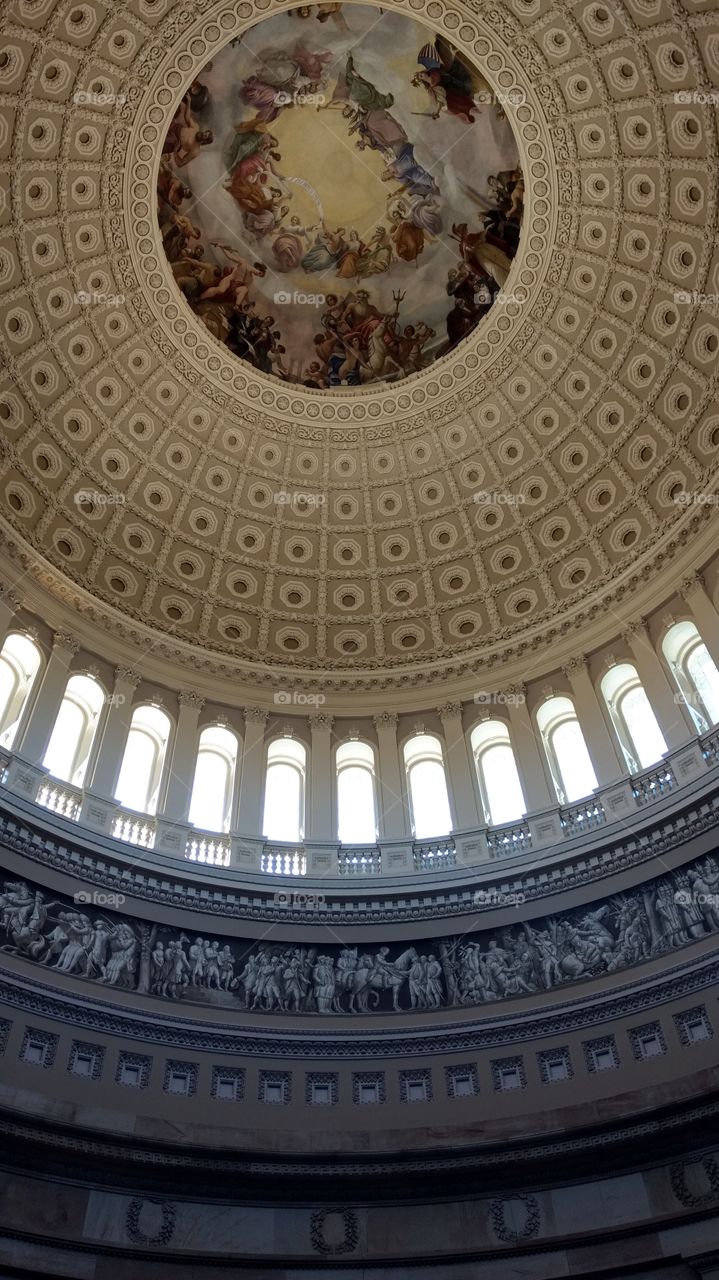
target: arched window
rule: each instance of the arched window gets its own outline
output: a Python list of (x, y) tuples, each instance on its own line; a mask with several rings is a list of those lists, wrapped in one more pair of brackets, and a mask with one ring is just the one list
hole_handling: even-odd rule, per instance
[(159, 790), (171, 725), (169, 717), (160, 709), (150, 704), (134, 708), (115, 796), (123, 807), (149, 814), (156, 814)]
[(41, 654), (37, 645), (26, 636), (13, 632), (7, 638), (0, 653), (0, 746), (11, 747), (15, 738), (20, 720), (41, 664)]
[(582, 731), (577, 718), (572, 701), (567, 697), (555, 696), (543, 703), (537, 711), (537, 722), (543, 742), (558, 798), (562, 804), (569, 803), (589, 795), (598, 785)]
[(665, 635), (662, 644), (663, 651), (681, 693), (700, 732), (705, 732), (714, 724), (719, 723), (719, 672), (704, 643), (695, 625), (689, 621), (682, 621), (672, 626)]
[(369, 744), (358, 741), (350, 741), (339, 745), (336, 754), (337, 796), (338, 812), (338, 839), (346, 844), (373, 844), (377, 838), (377, 824), (374, 751)]
[(659, 760), (667, 750), (667, 746), (636, 668), (631, 663), (622, 663), (614, 666), (605, 674), (601, 682), (601, 689), (630, 772), (648, 768)]
[(91, 750), (105, 698), (104, 692), (98, 681), (88, 675), (78, 674), (69, 678), (43, 762), (52, 776), (80, 787), (83, 785)]
[(189, 815), (189, 821), (203, 831), (228, 832), (230, 828), (238, 742), (236, 735), (220, 725), (215, 725), (205, 728), (200, 736)]
[(291, 737), (274, 739), (268, 746), (263, 829), (265, 837), (272, 840), (294, 843), (301, 841), (304, 837), (305, 787), (307, 754), (304, 745)]
[(488, 720), (473, 728), (470, 739), (476, 768), (485, 820), (491, 825), (500, 825), (516, 821), (524, 815), (526, 807), (507, 726), (500, 720)]
[(424, 839), (448, 834), (453, 827), (445, 776), (442, 745), (438, 737), (419, 733), (404, 745), (404, 759), (407, 777), (414, 838)]

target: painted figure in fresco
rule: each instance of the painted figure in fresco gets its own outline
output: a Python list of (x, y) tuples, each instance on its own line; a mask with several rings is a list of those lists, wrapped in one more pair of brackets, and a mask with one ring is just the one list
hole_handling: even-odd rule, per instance
[(475, 274), (485, 273), (491, 275), (501, 289), (506, 282), (511, 268), (511, 260), (506, 253), (488, 240), (487, 232), (483, 229), (478, 231), (470, 232), (466, 223), (452, 225), (452, 238), (458, 241), (460, 254), (467, 265)]
[[(491, 157), (475, 190), (465, 183), (474, 179), (465, 154), (452, 180), (426, 141), (435, 127), (425, 119), (412, 128), (406, 106), (400, 122), (396, 115), (395, 94), (384, 87), (382, 42), (357, 40), (364, 18), (345, 41), (339, 4), (297, 10), (335, 24), (332, 53), (298, 37), (286, 15), (276, 17), (275, 36), (256, 54), (237, 41), (236, 79), (221, 52), (189, 88), (168, 130), (158, 182), (158, 214), (163, 244), (177, 287), (208, 331), (240, 358), (275, 377), (317, 388), (352, 386), (411, 375), (461, 340), (485, 313), (506, 279), (519, 242), (525, 183), (511, 144), (496, 141), (506, 126), (498, 125), (486, 135)], [(335, 135), (344, 125), (350, 150), (337, 141), (345, 156), (365, 152), (358, 164), (381, 177), (387, 188), (386, 208), (360, 212), (331, 200), (314, 171), (312, 120), (317, 118), (311, 103), (298, 134), (288, 112), (321, 87), (324, 95), (316, 110), (338, 109), (343, 119), (326, 133), (330, 174)], [(433, 120), (440, 114), (469, 123), (485, 82), (441, 36), (421, 47), (416, 74), (412, 71), (419, 42), (399, 47), (393, 77), (406, 57), (406, 78), (429, 95)], [(210, 239), (204, 224), (203, 201), (196, 201), (186, 172), (206, 144), (220, 130), (219, 113), (232, 96), (241, 114), (224, 149), (218, 141), (212, 162), (224, 161), (225, 177), (215, 184), (214, 226), (235, 225), (226, 245)], [(266, 274), (286, 275), (290, 293), (324, 291), (322, 275), (356, 293), (342, 298), (348, 315), (330, 313), (314, 324), (309, 309), (283, 312), (281, 330), (269, 314), (274, 287), (260, 275), (254, 256), (267, 262)], [(452, 225), (458, 245), (458, 275), (448, 283), (449, 311), (441, 306), (448, 245), (441, 232)], [(364, 282), (374, 283), (369, 311), (361, 318), (351, 311)], [(404, 325), (388, 298), (405, 291), (412, 323)], [(439, 280), (430, 274), (439, 261)]]
[(360, 75), (355, 67), (353, 54), (349, 53), (346, 62), (344, 76), (347, 86), (349, 100), (355, 104), (362, 112), (387, 111), (394, 103), (394, 96), (390, 93), (382, 94), (371, 82)]
[(427, 91), (433, 108), (432, 118), (437, 119), (443, 111), (456, 116), (466, 123), (474, 123), (475, 96), (477, 75), (468, 68), (450, 44), (439, 35), (433, 43), (424, 45), (418, 55), (417, 60), (421, 68), (412, 79), (412, 84)]
[(173, 165), (182, 169), (200, 154), (200, 147), (210, 145), (215, 139), (211, 130), (201, 128), (192, 115), (189, 93), (183, 99), (170, 126), (163, 145), (163, 156), (171, 157)]

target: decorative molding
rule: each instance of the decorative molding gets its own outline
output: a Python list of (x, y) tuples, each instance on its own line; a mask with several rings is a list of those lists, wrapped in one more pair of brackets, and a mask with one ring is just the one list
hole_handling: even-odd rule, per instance
[[(169, 1201), (157, 1199), (150, 1197), (132, 1199), (126, 1212), (125, 1225), (126, 1234), (131, 1243), (146, 1246), (161, 1246), (165, 1247), (171, 1243), (175, 1230), (177, 1210), (175, 1204)], [(141, 1228), (141, 1215), (146, 1204), (160, 1210), (160, 1223), (156, 1235), (148, 1235)]]
[[(349, 1208), (331, 1208), (313, 1211), (310, 1226), (310, 1236), (312, 1247), (315, 1251), (325, 1256), (339, 1256), (355, 1252), (359, 1242), (359, 1226), (356, 1212)], [(341, 1218), (343, 1233), (342, 1239), (335, 1243), (328, 1243), (326, 1236), (328, 1220), (335, 1217)]]
[[(497, 1239), (504, 1243), (517, 1244), (534, 1239), (539, 1235), (541, 1227), (541, 1213), (539, 1203), (536, 1196), (519, 1192), (506, 1198), (492, 1200), (490, 1208), (490, 1225)], [(518, 1231), (506, 1224), (506, 1210), (509, 1205), (518, 1202), (523, 1206), (526, 1215), (524, 1226)]]

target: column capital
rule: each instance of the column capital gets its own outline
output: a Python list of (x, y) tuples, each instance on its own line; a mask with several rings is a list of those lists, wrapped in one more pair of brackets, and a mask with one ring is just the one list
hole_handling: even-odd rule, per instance
[(586, 655), (578, 655), (567, 662), (562, 668), (563, 674), (569, 678), (582, 672), (588, 670), (588, 661)]
[(78, 639), (67, 632), (60, 631), (53, 634), (52, 641), (53, 648), (62, 648), (68, 651), (72, 655), (76, 654), (81, 647)]
[[(506, 692), (516, 704), (526, 703), (527, 685), (522, 682), (516, 682), (507, 686)], [(512, 702), (508, 702), (508, 706), (512, 706)]]
[(642, 640), (646, 639), (648, 635), (648, 629), (646, 619), (640, 618), (630, 623), (625, 624), (622, 634), (622, 639), (627, 643), (631, 645), (632, 641), (637, 639)]
[(441, 705), (437, 708), (437, 713), (442, 721), (454, 719), (461, 719), (462, 711), (462, 704), (458, 702), (448, 702)]
[(115, 668), (114, 674), (116, 683), (121, 683), (129, 686), (133, 688), (137, 688), (141, 681), (142, 677), (137, 671), (130, 667), (124, 666), (119, 666)]
[(373, 717), (373, 722), (377, 730), (383, 730), (392, 729), (396, 730), (398, 723), (398, 714), (395, 712), (385, 711)]
[(328, 713), (320, 712), (310, 714), (307, 718), (310, 728), (313, 733), (316, 731), (330, 731), (334, 722), (334, 716)]
[(0, 601), (6, 605), (11, 610), (15, 612), (21, 607), (21, 603), (20, 599), (10, 586), (0, 586)]
[(266, 725), (269, 718), (269, 712), (260, 707), (252, 706), (247, 706), (243, 708), (243, 714), (246, 724), (252, 723)]
[(695, 572), (685, 576), (680, 585), (680, 592), (683, 597), (686, 598), (697, 590), (703, 590), (705, 587), (705, 580), (701, 573)]
[(188, 708), (196, 710), (199, 715), (205, 704), (205, 698), (192, 691), (187, 691), (183, 690), (178, 693), (178, 703), (181, 708)]

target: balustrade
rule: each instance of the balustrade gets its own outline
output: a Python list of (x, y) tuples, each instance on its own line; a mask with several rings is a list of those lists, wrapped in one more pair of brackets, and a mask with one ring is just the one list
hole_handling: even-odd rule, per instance
[(229, 836), (208, 832), (193, 831), (188, 839), (185, 851), (185, 858), (191, 861), (217, 866), (229, 866), (231, 859), (231, 844)]
[(337, 870), (340, 875), (353, 876), (378, 876), (382, 874), (382, 860), (379, 848), (372, 846), (364, 846), (355, 848), (340, 847), (337, 856), (338, 861)]
[(82, 807), (83, 794), (82, 790), (63, 783), (57, 783), (49, 780), (41, 784), (36, 797), (37, 803), (73, 821), (77, 821)]
[(454, 841), (450, 836), (438, 840), (414, 845), (414, 869), (418, 871), (434, 871), (454, 868), (457, 864), (456, 850)]
[(595, 829), (604, 825), (607, 820), (601, 800), (585, 802), (561, 810), (560, 820), (563, 831), (565, 837), (569, 838), (581, 835), (588, 830)]
[(306, 876), (307, 862), (303, 847), (285, 847), (273, 845), (266, 846), (261, 855), (261, 870), (270, 874), (289, 876)]
[(119, 840), (146, 848), (154, 848), (156, 829), (154, 819), (149, 816), (122, 810), (116, 815), (111, 833)]
[[(248, 871), (275, 876), (302, 877), (308, 874), (308, 855), (303, 844), (272, 843), (256, 837), (197, 830), (189, 827), (183, 857), (191, 863), (220, 868), (240, 867)], [(6, 750), (0, 752), (0, 785), (4, 785), (67, 820), (78, 823), (85, 800), (93, 795), (71, 785), (48, 777), (39, 770), (31, 791), (27, 789), (28, 769), (22, 770), (23, 789), (13, 784), (14, 765), (23, 759)], [(375, 878), (396, 874), (378, 845), (343, 845), (325, 841), (322, 875), (351, 878)], [(603, 799), (604, 789), (581, 802), (554, 809), (556, 826), (564, 850), (569, 842), (599, 831), (613, 821), (612, 788), (606, 787), (606, 807)], [(529, 817), (509, 825), (462, 832), (462, 842), (479, 849), (479, 861), (517, 857), (536, 850)], [(683, 749), (667, 756), (662, 763), (626, 780), (626, 795), (640, 810), (693, 781), (682, 767)], [(421, 874), (443, 873), (467, 865), (458, 858), (453, 835), (429, 840), (407, 842), (408, 865)], [(153, 816), (113, 806), (110, 823), (107, 828), (118, 841), (148, 849), (155, 849), (157, 824)], [(696, 758), (704, 761), (708, 775), (719, 766), (719, 728), (697, 739)]]
[(490, 858), (519, 854), (532, 848), (532, 841), (530, 828), (526, 822), (520, 822), (505, 826), (487, 829), (485, 836), (488, 853)]
[(667, 763), (632, 778), (632, 789), (638, 804), (642, 805), (650, 803), (671, 791), (676, 785), (676, 779), (670, 765)]

